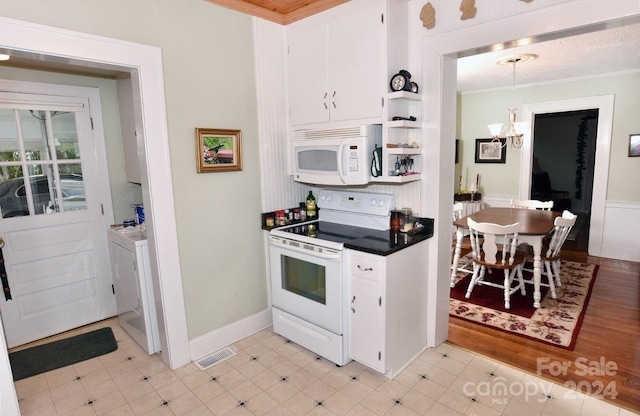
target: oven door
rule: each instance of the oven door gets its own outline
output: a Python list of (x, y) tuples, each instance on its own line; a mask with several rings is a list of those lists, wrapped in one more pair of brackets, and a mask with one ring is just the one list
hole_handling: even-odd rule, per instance
[(272, 300), (273, 306), (299, 318), (339, 335), (343, 333), (343, 303), (342, 252), (275, 236), (270, 236), (270, 257)]

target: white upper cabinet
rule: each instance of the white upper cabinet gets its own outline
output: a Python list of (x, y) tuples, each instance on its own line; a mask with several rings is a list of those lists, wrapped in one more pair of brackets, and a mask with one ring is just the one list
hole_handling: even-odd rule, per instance
[(298, 125), (330, 121), (329, 101), (328, 40), (328, 28), (325, 24), (304, 30), (289, 38), (288, 64), (289, 78), (289, 100), (291, 124)]
[(288, 62), (290, 122), (292, 126), (356, 120), (369, 123), (380, 123), (382, 119), (383, 96), (386, 91), (385, 86), (386, 71), (384, 47), (385, 43), (384, 1), (376, 0), (366, 6), (332, 19), (321, 21), (311, 19), (307, 22), (302, 22), (288, 33)]
[(141, 177), (140, 168), (137, 145), (137, 138), (134, 109), (132, 91), (132, 84), (130, 78), (118, 79), (116, 82), (120, 119), (121, 125), (126, 177), (128, 182), (139, 184), (141, 183)]

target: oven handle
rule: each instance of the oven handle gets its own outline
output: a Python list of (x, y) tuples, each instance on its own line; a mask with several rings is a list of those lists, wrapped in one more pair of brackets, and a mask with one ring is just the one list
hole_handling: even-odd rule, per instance
[(320, 258), (330, 260), (339, 260), (341, 256), (341, 252), (339, 251), (323, 248), (323, 252), (320, 252), (313, 250), (302, 249), (298, 247), (287, 245), (286, 240), (278, 237), (270, 236), (271, 244), (275, 247), (279, 247), (282, 249), (290, 250), (296, 252), (309, 255)]

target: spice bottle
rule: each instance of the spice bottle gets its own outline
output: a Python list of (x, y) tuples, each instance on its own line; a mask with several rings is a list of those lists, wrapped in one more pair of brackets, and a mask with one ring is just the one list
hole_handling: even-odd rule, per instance
[(274, 215), (272, 214), (270, 214), (266, 216), (265, 221), (265, 226), (268, 227), (273, 227), (275, 226), (275, 222)]
[(315, 219), (317, 214), (316, 209), (316, 202), (315, 198), (312, 193), (312, 191), (309, 191), (309, 193), (306, 199), (306, 210), (307, 218), (311, 219)]
[(412, 217), (412, 209), (410, 208), (402, 208), (401, 211), (401, 223), (400, 227), (403, 232), (407, 232), (411, 230), (413, 228)]
[(300, 219), (301, 221), (305, 221), (307, 218), (306, 208), (306, 204), (304, 202), (300, 202), (299, 207)]
[(397, 210), (393, 210), (391, 211), (390, 224), (390, 228), (392, 231), (396, 231), (400, 230), (401, 222), (401, 218), (402, 214), (401, 211)]

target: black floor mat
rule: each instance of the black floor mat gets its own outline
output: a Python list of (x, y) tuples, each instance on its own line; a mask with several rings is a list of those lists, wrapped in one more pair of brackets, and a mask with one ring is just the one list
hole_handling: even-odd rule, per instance
[(117, 342), (111, 328), (106, 327), (87, 333), (22, 350), (8, 354), (13, 374), (14, 381), (29, 377), (73, 364), (117, 350)]

